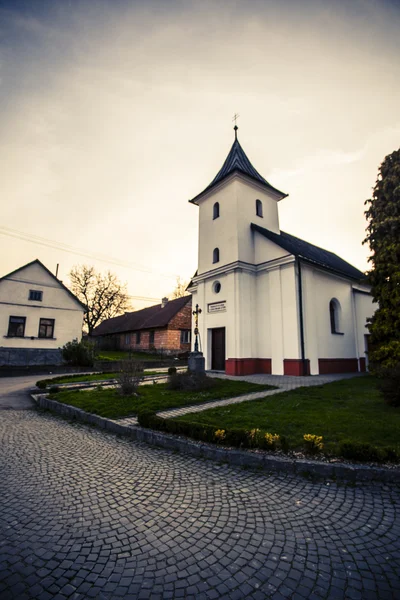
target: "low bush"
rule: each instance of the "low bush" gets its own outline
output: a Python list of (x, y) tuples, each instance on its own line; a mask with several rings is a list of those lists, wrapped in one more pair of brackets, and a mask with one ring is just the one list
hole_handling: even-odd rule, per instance
[(120, 393), (124, 396), (130, 396), (137, 392), (140, 382), (143, 380), (144, 374), (143, 364), (133, 359), (128, 360), (124, 361), (122, 368), (117, 380)]
[(400, 407), (400, 361), (394, 367), (381, 367), (376, 369), (375, 371), (378, 378), (378, 387), (382, 393), (385, 401), (389, 406)]
[(85, 341), (78, 342), (77, 340), (65, 344), (61, 350), (64, 361), (71, 365), (76, 366), (85, 366), (92, 367), (94, 363), (95, 357), (95, 347), (92, 343)]
[(263, 436), (259, 429), (254, 435), (244, 429), (216, 430), (214, 426), (193, 422), (170, 419), (164, 419), (158, 416), (154, 412), (148, 411), (143, 411), (138, 414), (138, 422), (140, 426), (178, 435), (184, 435), (198, 441), (210, 443), (216, 442), (225, 445), (239, 448), (266, 447), (263, 441)]
[(385, 448), (379, 448), (367, 443), (360, 443), (348, 441), (343, 441), (339, 447), (339, 454), (343, 457), (350, 460), (355, 460), (365, 462), (398, 462), (399, 456), (395, 449), (389, 447)]
[(169, 376), (174, 375), (178, 372), (177, 371), (176, 367), (169, 367), (168, 370), (168, 374)]
[(167, 389), (173, 390), (192, 391), (204, 391), (215, 387), (215, 381), (204, 373), (187, 371), (187, 372), (169, 374), (169, 377), (167, 385)]
[(49, 392), (52, 394), (58, 393), (60, 391), (60, 387), (56, 385), (54, 385), (50, 387)]
[(40, 389), (45, 389), (47, 386), (47, 380), (41, 380), (36, 382), (36, 387), (38, 387)]

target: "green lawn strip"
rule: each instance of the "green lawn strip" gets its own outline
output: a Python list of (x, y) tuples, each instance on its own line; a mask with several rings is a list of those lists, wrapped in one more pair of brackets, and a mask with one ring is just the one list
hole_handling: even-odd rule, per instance
[(249, 393), (272, 389), (272, 386), (255, 384), (242, 381), (215, 379), (215, 387), (201, 392), (195, 392), (168, 390), (165, 384), (161, 384), (141, 386), (137, 396), (122, 397), (116, 389), (110, 389), (85, 391), (71, 390), (50, 394), (50, 398), (69, 405), (75, 406), (84, 410), (104, 417), (115, 418), (134, 415), (143, 410), (158, 411), (207, 402), (213, 400), (227, 398)]
[(377, 387), (375, 379), (371, 376), (366, 377), (344, 380), (316, 387), (301, 388), (271, 396), (267, 398), (207, 410), (200, 413), (184, 415), (178, 419), (189, 422), (212, 425), (217, 429), (246, 429), (259, 428), (264, 431), (286, 436), (291, 448), (303, 446), (303, 434), (323, 435), (324, 451), (334, 453), (340, 443), (346, 440), (358, 443), (367, 443), (379, 448), (391, 447), (400, 452), (400, 410), (386, 405)]
[(159, 354), (142, 353), (138, 352), (114, 351), (100, 351), (95, 360), (104, 361), (116, 361), (130, 359), (135, 359), (143, 361), (158, 361), (163, 359), (163, 356)]
[[(109, 380), (117, 378), (121, 374), (118, 372), (113, 373), (103, 373), (81, 374), (67, 376), (63, 376), (57, 377), (51, 379), (41, 380), (47, 382), (47, 386), (49, 387), (52, 385), (67, 383), (83, 382), (87, 382)], [(146, 376), (154, 376), (163, 375), (167, 376), (167, 372), (157, 371), (145, 371), (144, 374)]]

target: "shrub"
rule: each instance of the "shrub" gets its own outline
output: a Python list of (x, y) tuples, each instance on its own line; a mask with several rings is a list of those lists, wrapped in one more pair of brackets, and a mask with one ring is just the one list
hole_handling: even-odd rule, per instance
[(87, 341), (83, 341), (79, 342), (75, 340), (67, 343), (61, 350), (64, 361), (71, 365), (78, 366), (93, 366), (95, 358), (95, 345)]
[(45, 389), (47, 386), (47, 380), (41, 380), (36, 382), (36, 387), (38, 387), (40, 389)]
[(140, 383), (143, 379), (144, 375), (143, 364), (133, 359), (129, 359), (123, 362), (122, 369), (117, 379), (117, 383), (120, 393), (124, 396), (130, 396), (134, 394), (137, 390)]
[(261, 429), (255, 428), (247, 432), (248, 442), (249, 447), (259, 447), (262, 439)]
[(314, 454), (320, 451), (322, 451), (323, 447), (323, 443), (322, 442), (323, 438), (322, 436), (318, 436), (311, 434), (305, 434), (303, 437), (306, 448), (306, 449), (309, 453)]
[(375, 372), (378, 377), (378, 386), (382, 393), (387, 404), (394, 407), (400, 407), (400, 361), (394, 367), (383, 367), (377, 368)]
[(178, 372), (177, 371), (176, 367), (169, 367), (168, 370), (168, 374), (169, 376), (174, 375)]
[(387, 452), (381, 449), (375, 447), (367, 443), (362, 443), (347, 441), (345, 441), (340, 444), (339, 450), (339, 454), (345, 458), (351, 460), (380, 462), (384, 461), (386, 458)]
[(52, 394), (58, 393), (60, 391), (60, 387), (56, 385), (54, 385), (50, 387), (49, 392)]
[(169, 379), (166, 387), (171, 390), (196, 391), (202, 391), (210, 389), (216, 385), (213, 379), (208, 377), (205, 373), (193, 372), (187, 371), (187, 372), (171, 374), (169, 375)]

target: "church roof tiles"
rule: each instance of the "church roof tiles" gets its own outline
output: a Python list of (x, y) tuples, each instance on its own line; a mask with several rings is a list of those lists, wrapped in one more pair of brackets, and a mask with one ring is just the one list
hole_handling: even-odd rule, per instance
[(266, 179), (261, 176), (251, 163), (239, 142), (236, 137), (235, 140), (225, 161), (222, 167), (210, 184), (199, 194), (189, 202), (197, 204), (197, 199), (210, 190), (226, 178), (233, 173), (238, 172), (260, 183), (270, 191), (280, 196), (279, 200), (287, 196), (287, 195), (270, 185)]
[(365, 274), (335, 254), (296, 237), (283, 231), (278, 234), (252, 223), (251, 228), (278, 245), (293, 255), (320, 266), (328, 270), (352, 279), (357, 280), (365, 279)]

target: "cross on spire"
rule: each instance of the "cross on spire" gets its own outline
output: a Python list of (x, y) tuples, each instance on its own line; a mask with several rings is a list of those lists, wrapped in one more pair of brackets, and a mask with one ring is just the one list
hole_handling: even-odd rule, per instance
[(235, 133), (235, 140), (237, 140), (237, 132), (238, 128), (237, 123), (237, 119), (241, 116), (237, 113), (235, 113), (232, 119), (235, 123), (234, 129)]

